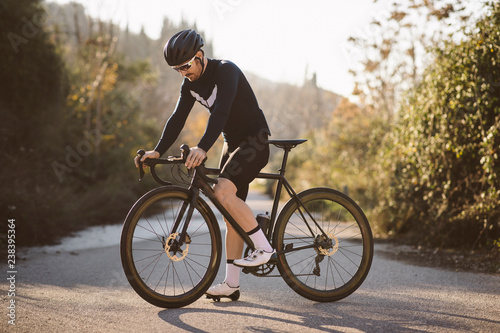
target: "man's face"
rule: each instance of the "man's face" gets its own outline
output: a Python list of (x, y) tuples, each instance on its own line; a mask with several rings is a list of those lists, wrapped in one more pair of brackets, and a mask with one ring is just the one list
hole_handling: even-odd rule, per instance
[(180, 65), (173, 68), (177, 71), (184, 77), (191, 81), (196, 81), (201, 75), (202, 74), (201, 57), (202, 55), (200, 50), (193, 58), (186, 62)]

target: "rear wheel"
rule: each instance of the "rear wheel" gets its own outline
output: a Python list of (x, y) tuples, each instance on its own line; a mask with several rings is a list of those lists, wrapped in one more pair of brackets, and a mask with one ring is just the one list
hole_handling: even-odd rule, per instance
[[(194, 208), (192, 217), (188, 226), (186, 235), (181, 243), (181, 231), (185, 224), (188, 209), (190, 205), (189, 193), (186, 189), (173, 187), (162, 187), (149, 192), (139, 199), (129, 213), (123, 225), (120, 247), (122, 265), (128, 280), (135, 291), (144, 299), (150, 303), (160, 307), (173, 308), (185, 306), (195, 301), (205, 293), (212, 283), (217, 273), (220, 263), (222, 246), (220, 230), (216, 218), (206, 202), (200, 198)], [(173, 230), (175, 222), (179, 217), (180, 223), (177, 229)]]
[[(297, 194), (303, 206), (293, 197), (284, 207), (279, 215), (274, 235), (274, 243), (277, 251), (291, 250), (278, 255), (278, 268), (286, 283), (295, 291), (302, 296), (312, 300), (325, 302), (339, 300), (346, 297), (355, 291), (362, 283), (366, 277), (370, 268), (373, 256), (373, 239), (369, 223), (359, 206), (351, 199), (342, 193), (328, 188), (315, 188)], [(313, 222), (313, 218), (318, 223), (319, 227)], [(322, 234), (321, 229), (326, 235)]]

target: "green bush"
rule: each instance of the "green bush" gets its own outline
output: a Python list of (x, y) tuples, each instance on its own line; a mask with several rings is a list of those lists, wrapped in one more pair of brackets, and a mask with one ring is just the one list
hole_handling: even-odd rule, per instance
[(388, 218), (386, 227), (389, 232), (397, 236), (406, 235), (416, 243), (434, 246), (468, 248), (489, 247), (500, 237), (500, 160), (500, 63), (500, 5), (495, 3), (486, 17), (478, 22), (475, 28), (465, 33), (462, 42), (447, 41), (435, 51), (436, 59), (428, 68), (422, 80), (415, 89), (410, 90), (399, 112), (399, 120), (394, 130), (389, 136), (389, 143), (381, 161), (383, 169), (390, 170), (388, 182), (389, 187), (382, 211)]

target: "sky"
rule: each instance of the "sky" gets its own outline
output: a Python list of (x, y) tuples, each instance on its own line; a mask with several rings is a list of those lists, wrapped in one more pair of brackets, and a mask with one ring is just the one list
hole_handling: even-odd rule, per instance
[[(374, 18), (384, 16), (391, 1), (387, 0), (380, 0), (376, 3), (372, 0), (311, 0), (307, 1), (265, 0), (140, 0), (76, 0), (83, 5), (91, 16), (109, 19), (123, 27), (128, 26), (131, 31), (138, 32), (143, 28), (148, 36), (154, 39), (159, 38), (164, 16), (174, 22), (178, 22), (183, 18), (204, 32), (204, 38), (211, 41), (214, 47), (214, 53), (210, 57), (230, 60), (237, 64), (244, 72), (248, 71), (270, 80), (301, 85), (306, 77), (310, 78), (316, 72), (318, 86), (350, 98), (354, 85), (352, 77), (348, 71), (357, 65), (360, 58), (359, 51), (353, 50), (347, 41), (350, 36), (371, 35), (373, 26), (369, 24)], [(58, 3), (67, 3), (72, 0), (49, 0)]]

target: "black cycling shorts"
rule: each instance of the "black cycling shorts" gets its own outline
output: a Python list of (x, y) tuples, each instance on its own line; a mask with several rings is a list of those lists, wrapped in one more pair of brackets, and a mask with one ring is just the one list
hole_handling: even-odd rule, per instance
[(230, 151), (229, 146), (225, 141), (220, 163), (221, 172), (220, 177), (231, 180), (235, 185), (237, 189), (236, 195), (245, 202), (247, 197), (250, 183), (255, 179), (258, 174), (266, 165), (269, 159), (269, 152), (268, 135), (264, 130), (253, 135), (248, 136), (234, 151)]

